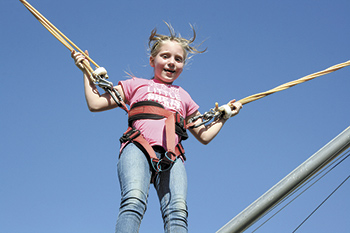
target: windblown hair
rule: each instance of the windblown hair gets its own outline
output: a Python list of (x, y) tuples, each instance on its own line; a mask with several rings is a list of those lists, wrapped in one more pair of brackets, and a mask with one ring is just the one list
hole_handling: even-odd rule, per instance
[(174, 30), (172, 26), (166, 22), (165, 23), (169, 29), (170, 35), (165, 35), (157, 34), (157, 28), (153, 29), (149, 38), (149, 43), (148, 43), (150, 51), (150, 56), (154, 57), (159, 53), (160, 49), (163, 44), (164, 43), (168, 41), (175, 41), (179, 43), (182, 47), (184, 51), (184, 55), (185, 61), (189, 58), (187, 54), (191, 54), (204, 53), (207, 49), (201, 51), (196, 48), (197, 47), (190, 45), (195, 41), (196, 37), (196, 32), (193, 26), (191, 25), (190, 25), (192, 29), (193, 33), (193, 37), (189, 40), (177, 35)]

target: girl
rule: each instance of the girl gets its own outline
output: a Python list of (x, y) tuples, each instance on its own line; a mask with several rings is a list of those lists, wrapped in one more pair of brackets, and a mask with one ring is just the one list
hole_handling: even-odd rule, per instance
[[(154, 70), (154, 77), (149, 80), (134, 77), (125, 81), (120, 81), (118, 85), (114, 87), (120, 94), (125, 103), (131, 106), (131, 110), (138, 105), (144, 106), (149, 104), (156, 108), (156, 115), (165, 109), (165, 117), (153, 119), (148, 116), (130, 120), (132, 114), (129, 113), (129, 133), (124, 134), (117, 168), (121, 191), (121, 203), (115, 232), (123, 232), (127, 233), (138, 232), (146, 207), (150, 184), (153, 183), (159, 197), (165, 232), (187, 232), (187, 206), (186, 202), (187, 190), (187, 177), (184, 165), (185, 156), (180, 149), (174, 149), (174, 145), (179, 146), (180, 139), (186, 139), (184, 132), (175, 134), (167, 122), (178, 113), (187, 124), (191, 118), (199, 115), (198, 106), (184, 89), (172, 84), (182, 72), (189, 54), (203, 53), (192, 46), (196, 35), (193, 28), (194, 37), (190, 40), (177, 36), (171, 26), (167, 24), (171, 36), (157, 34), (154, 28), (149, 39), (150, 54), (149, 63)], [(92, 112), (108, 110), (117, 107), (109, 93), (99, 94), (95, 84), (90, 81), (87, 73), (81, 63), (85, 58), (81, 53), (72, 52), (76, 64), (84, 73), (85, 96), (89, 108)], [(233, 100), (228, 103), (234, 106), (233, 110), (227, 110), (224, 116), (207, 125), (203, 125), (188, 130), (202, 143), (207, 145), (218, 133), (228, 118), (237, 114), (243, 105)], [(143, 138), (142, 142), (130, 137), (136, 132), (141, 134), (136, 139)], [(200, 118), (193, 123), (198, 124), (202, 122)]]

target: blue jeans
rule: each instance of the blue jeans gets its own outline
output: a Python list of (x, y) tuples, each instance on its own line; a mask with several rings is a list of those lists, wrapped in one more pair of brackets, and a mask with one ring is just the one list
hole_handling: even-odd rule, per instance
[[(121, 201), (116, 228), (116, 233), (137, 233), (140, 227), (141, 221), (146, 210), (148, 194), (151, 182), (152, 174), (152, 169), (145, 154), (139, 148), (130, 142), (123, 150), (120, 156), (117, 166), (121, 192)], [(185, 167), (182, 160), (178, 158), (173, 165), (171, 169), (159, 173), (154, 180), (154, 186), (157, 192), (159, 198), (164, 225), (164, 231), (168, 233), (173, 232), (180, 233), (187, 232), (187, 216), (188, 216), (186, 200), (187, 194), (187, 177)]]

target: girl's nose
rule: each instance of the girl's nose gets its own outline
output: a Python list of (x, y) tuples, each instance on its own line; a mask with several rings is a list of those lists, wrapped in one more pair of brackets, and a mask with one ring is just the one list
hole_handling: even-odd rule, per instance
[(174, 58), (170, 58), (168, 61), (168, 65), (174, 66), (175, 62), (175, 59)]

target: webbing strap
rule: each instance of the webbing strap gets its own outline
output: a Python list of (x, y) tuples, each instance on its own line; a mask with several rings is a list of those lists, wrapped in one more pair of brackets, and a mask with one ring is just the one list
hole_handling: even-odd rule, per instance
[(174, 153), (169, 151), (165, 152), (164, 157), (160, 158), (157, 157), (154, 149), (147, 141), (142, 135), (139, 130), (135, 129), (136, 128), (129, 127), (127, 130), (120, 139), (121, 143), (127, 143), (131, 142), (133, 143), (141, 149), (144, 153), (148, 154), (150, 161), (150, 162), (156, 173), (163, 171), (164, 171), (170, 168), (172, 164), (179, 156), (183, 156), (183, 159), (186, 160), (186, 158), (184, 154), (184, 150), (180, 142), (177, 144), (174, 150)]
[(163, 108), (156, 106), (152, 106), (146, 105), (144, 106), (140, 106), (131, 108), (129, 112), (129, 118), (135, 115), (142, 114), (158, 115), (164, 117), (170, 117), (168, 116), (173, 115), (175, 114)]
[(128, 114), (129, 118), (131, 118), (136, 115), (142, 114), (143, 115), (155, 115), (160, 116), (166, 118), (165, 122), (166, 140), (167, 151), (169, 154), (171, 160), (176, 159), (175, 150), (175, 114), (163, 108), (156, 106), (152, 106), (146, 105), (144, 106), (140, 106), (133, 108), (131, 108)]

